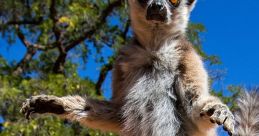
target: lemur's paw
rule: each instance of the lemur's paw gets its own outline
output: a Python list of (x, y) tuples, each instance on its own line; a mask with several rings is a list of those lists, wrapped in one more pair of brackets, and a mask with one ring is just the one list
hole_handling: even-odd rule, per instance
[(209, 117), (210, 121), (213, 123), (217, 123), (219, 125), (223, 125), (223, 127), (227, 132), (228, 130), (229, 135), (235, 134), (234, 133), (234, 128), (235, 122), (233, 114), (231, 112), (227, 106), (223, 104), (219, 103), (213, 104), (207, 104), (202, 110), (200, 114), (202, 118), (203, 117), (205, 116)]
[(63, 106), (58, 97), (45, 95), (39, 95), (37, 96), (32, 96), (32, 97), (28, 99), (26, 99), (25, 103), (24, 101), (22, 107), (20, 111), (25, 115), (26, 119), (29, 119), (31, 114), (36, 113), (41, 113), (39, 114), (46, 113), (50, 113), (61, 114), (65, 112)]

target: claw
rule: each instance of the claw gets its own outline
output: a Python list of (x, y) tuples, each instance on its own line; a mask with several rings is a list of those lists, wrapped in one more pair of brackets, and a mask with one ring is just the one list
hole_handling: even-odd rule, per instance
[(21, 110), (19, 111), (23, 114), (24, 114), (26, 119), (30, 119), (30, 116), (35, 113), (43, 114), (44, 113), (48, 113), (61, 114), (65, 112), (65, 111), (61, 102), (59, 104), (58, 99), (58, 97), (42, 95), (37, 95), (39, 96), (34, 96), (29, 99), (26, 99), (22, 106)]
[(234, 125), (235, 121), (233, 116), (228, 107), (222, 104), (216, 104), (212, 105), (208, 105), (204, 108), (200, 114), (200, 115), (204, 115), (204, 110), (209, 119), (212, 123), (217, 123), (219, 125), (223, 125), (224, 130), (228, 132), (230, 134), (228, 135), (233, 135), (234, 131)]
[(32, 108), (28, 110), (25, 115), (26, 119), (28, 119), (29, 120), (31, 115), (34, 113), (35, 113), (34, 110), (34, 108)]

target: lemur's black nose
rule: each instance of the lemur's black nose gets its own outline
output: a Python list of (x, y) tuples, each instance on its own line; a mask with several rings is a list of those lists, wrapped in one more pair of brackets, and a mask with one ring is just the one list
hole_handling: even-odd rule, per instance
[(160, 2), (154, 2), (156, 3), (152, 3), (148, 8), (152, 11), (150, 12), (159, 13), (164, 7), (164, 5)]
[(152, 20), (164, 22), (166, 19), (166, 7), (162, 4), (164, 3), (159, 2), (155, 2), (151, 4), (150, 4), (147, 9), (146, 19), (148, 20)]

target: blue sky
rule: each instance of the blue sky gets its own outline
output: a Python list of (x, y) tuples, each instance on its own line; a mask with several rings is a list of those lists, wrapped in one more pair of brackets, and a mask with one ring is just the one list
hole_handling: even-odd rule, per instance
[[(238, 0), (216, 1), (208, 0), (199, 0), (191, 16), (191, 21), (204, 24), (207, 30), (206, 32), (201, 35), (203, 40), (203, 46), (205, 51), (209, 54), (215, 55), (219, 56), (223, 64), (217, 68), (221, 69), (226, 70), (225, 80), (222, 83), (226, 85), (231, 84), (252, 86), (259, 85), (259, 38), (259, 7), (258, 9), (259, 1), (257, 0), (248, 0), (246, 1)], [(23, 56), (25, 50), (19, 41), (12, 47), (6, 48), (7, 42), (0, 37), (0, 55), (2, 55), (6, 58), (10, 60), (15, 60), (19, 61)], [(90, 60), (86, 70), (80, 70), (80, 74), (83, 76), (89, 76), (95, 81), (98, 77), (99, 65), (95, 65), (93, 60), (96, 56), (91, 56), (92, 60)], [(110, 85), (105, 85), (105, 88)], [(88, 67), (90, 65), (93, 67)]]
[[(257, 0), (248, 0), (244, 1), (240, 0), (226, 0), (222, 1), (204, 0), (199, 0), (192, 14), (191, 19), (194, 22), (200, 23), (204, 24), (207, 30), (202, 36), (203, 40), (203, 46), (206, 53), (215, 55), (219, 56), (223, 64), (217, 68), (221, 69), (226, 70), (226, 74), (223, 81), (219, 84), (216, 84), (214, 87), (225, 89), (227, 85), (231, 84), (238, 85), (244, 85), (249, 87), (259, 85), (259, 18), (259, 7), (258, 9), (259, 1)], [(224, 136), (228, 134), (221, 129), (219, 129), (219, 135)]]
[(208, 54), (212, 54), (217, 55), (221, 58), (223, 65), (218, 68), (226, 69), (226, 75), (223, 84), (238, 84), (250, 86), (259, 85), (259, 21), (259, 7), (258, 9), (259, 1), (257, 0), (248, 0), (244, 1), (240, 0), (226, 0), (222, 1), (204, 0), (199, 0), (195, 9), (192, 14), (191, 19), (194, 22), (200, 22), (204, 24), (207, 30), (204, 34), (202, 34), (204, 40), (203, 45), (205, 50)]
[[(259, 65), (258, 61), (259, 57), (259, 17), (258, 10), (259, 0), (249, 0), (245, 1), (239, 0), (215, 1), (209, 0), (199, 0), (191, 16), (191, 21), (204, 24), (207, 30), (206, 32), (201, 35), (203, 40), (203, 46), (205, 51), (209, 54), (215, 55), (219, 56), (223, 64), (217, 67), (218, 69), (226, 70), (226, 74), (223, 81), (218, 84), (214, 85), (214, 87), (225, 87), (230, 84), (252, 86), (259, 85)], [(7, 42), (0, 38), (0, 55), (2, 55), (6, 58), (10, 60), (15, 60), (19, 61), (23, 56), (25, 50), (19, 41), (12, 47), (6, 48)], [(80, 69), (80, 74), (82, 77), (89, 76), (95, 81), (98, 77), (98, 72), (100, 68), (100, 65), (96, 65), (93, 59), (96, 57), (92, 55), (90, 60), (86, 67), (88, 69)], [(110, 82), (108, 81), (104, 86), (104, 90), (110, 90)], [(110, 91), (105, 91), (106, 96), (110, 95)], [(107, 49), (104, 50), (107, 52)]]
[[(199, 0), (192, 14), (191, 19), (193, 22), (205, 24), (207, 31), (201, 35), (203, 39), (203, 45), (205, 52), (212, 55), (216, 55), (220, 57), (223, 64), (217, 67), (226, 71), (225, 79), (222, 81), (223, 87), (230, 84), (252, 86), (259, 85), (259, 13), (259, 7), (258, 9), (259, 1), (257, 0), (226, 0), (222, 1), (204, 0)], [(12, 47), (7, 48), (7, 42), (0, 38), (0, 55), (1, 55), (10, 60), (20, 60), (25, 52), (25, 50), (19, 41)], [(81, 76), (90, 76), (94, 80), (98, 79), (98, 72), (100, 68), (100, 65), (96, 65), (93, 60), (94, 56), (90, 57), (92, 58), (87, 65), (85, 70), (80, 69)], [(110, 92), (108, 91), (110, 87), (110, 80), (107, 80), (103, 87), (105, 91), (105, 96), (110, 96)]]
[[(259, 7), (258, 9), (259, 1), (257, 0), (248, 0), (246, 1), (238, 0), (216, 1), (208, 0), (199, 0), (191, 16), (191, 21), (204, 24), (207, 30), (206, 32), (202, 34), (204, 50), (209, 54), (216, 55), (220, 57), (223, 64), (217, 68), (226, 70), (226, 75), (223, 84), (238, 84), (250, 86), (259, 85), (259, 39)], [(0, 55), (2, 55), (6, 58), (10, 60), (20, 60), (25, 52), (25, 50), (19, 41), (12, 47), (6, 48), (7, 42), (0, 38)], [(92, 79), (96, 80), (98, 77), (99, 65), (92, 67), (88, 67), (89, 65), (93, 66), (93, 60), (91, 60), (87, 67), (86, 71), (80, 70), (81, 76), (91, 76)], [(90, 58), (94, 59), (94, 55)]]

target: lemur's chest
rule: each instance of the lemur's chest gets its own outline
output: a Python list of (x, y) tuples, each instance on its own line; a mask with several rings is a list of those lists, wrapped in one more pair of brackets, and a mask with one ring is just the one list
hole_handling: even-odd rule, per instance
[(130, 74), (132, 74), (136, 72), (142, 72), (147, 73), (145, 72), (164, 71), (175, 71), (178, 65), (181, 55), (181, 54), (177, 47), (178, 42), (170, 42), (170, 44), (165, 44), (158, 49), (157, 50), (153, 50), (138, 46), (133, 45), (131, 46), (124, 47), (121, 51), (121, 55), (119, 57), (118, 62), (121, 67), (121, 69), (125, 75)]
[[(123, 78), (122, 84), (124, 89), (122, 90), (126, 92), (124, 99), (125, 102), (123, 106), (123, 115), (127, 124), (133, 124), (125, 127), (129, 130), (132, 128), (139, 129), (138, 133), (134, 135), (169, 135), (177, 133), (175, 132), (161, 130), (165, 126), (165, 128), (172, 128), (180, 125), (177, 117), (174, 106), (176, 98), (174, 94), (174, 86), (173, 86), (180, 57), (180, 54), (175, 45), (171, 45), (165, 46), (156, 51), (148, 51), (144, 49), (137, 47), (129, 47), (120, 57), (122, 74)], [(148, 124), (156, 124), (151, 126)]]
[[(142, 93), (150, 93), (149, 95), (156, 95), (163, 94), (167, 94), (171, 89), (172, 85), (174, 81), (174, 78), (177, 73), (177, 68), (181, 57), (181, 53), (177, 47), (178, 42), (171, 42), (170, 44), (166, 44), (162, 46), (157, 50), (153, 51), (143, 48), (139, 46), (129, 46), (122, 49), (120, 54), (117, 60), (117, 64), (119, 65), (121, 71), (119, 76), (121, 81), (116, 83), (121, 85), (120, 89), (124, 90), (126, 95), (130, 93), (138, 96)], [(141, 99), (140, 97), (136, 99)]]

